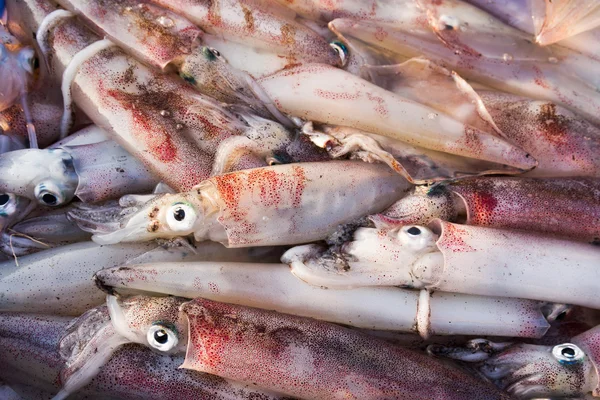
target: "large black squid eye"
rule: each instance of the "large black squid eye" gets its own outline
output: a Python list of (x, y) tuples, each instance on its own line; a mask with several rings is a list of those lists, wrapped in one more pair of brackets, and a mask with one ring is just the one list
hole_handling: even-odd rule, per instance
[(1, 194), (0, 197), (0, 206), (4, 206), (5, 205), (9, 202), (10, 198), (11, 197), (7, 194)]
[(414, 236), (421, 234), (421, 230), (417, 227), (413, 226), (407, 230), (407, 233)]
[(157, 343), (161, 344), (165, 344), (169, 340), (169, 336), (167, 332), (166, 331), (161, 329), (154, 332), (154, 339)]
[(58, 200), (57, 200), (56, 196), (50, 193), (46, 193), (42, 195), (41, 199), (46, 205), (50, 205), (51, 206), (56, 205)]
[(185, 217), (185, 210), (182, 208), (178, 208), (173, 211), (173, 218), (177, 221), (182, 221)]

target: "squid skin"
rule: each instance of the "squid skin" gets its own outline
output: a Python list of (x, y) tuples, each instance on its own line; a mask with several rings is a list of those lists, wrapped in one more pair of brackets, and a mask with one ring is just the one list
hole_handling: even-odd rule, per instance
[(60, 315), (79, 315), (91, 308), (103, 303), (106, 295), (95, 286), (93, 274), (104, 268), (118, 267), (128, 264), (189, 261), (204, 261), (237, 262), (278, 261), (281, 250), (243, 249), (227, 249), (217, 243), (207, 242), (198, 244), (194, 247), (176, 247), (165, 249), (153, 243), (121, 244), (110, 246), (100, 246), (92, 242), (83, 242), (45, 250), (40, 253), (18, 257), (18, 266), (11, 255), (11, 259), (0, 263), (0, 311), (44, 313)]
[(567, 342), (549, 346), (514, 343), (501, 345), (481, 339), (468, 343), (467, 348), (456, 348), (433, 345), (428, 350), (435, 354), (465, 361), (474, 361), (473, 355), (477, 354), (479, 359), (475, 367), (482, 375), (518, 399), (551, 398), (581, 398), (592, 399), (600, 396), (600, 327), (596, 327), (571, 338)]
[(536, 36), (536, 42), (542, 45), (546, 45), (558, 42), (564, 39), (595, 28), (600, 27), (600, 8), (596, 2), (592, 0), (580, 1), (573, 1), (572, 0), (555, 4), (551, 1), (545, 1), (545, 13), (544, 20)]
[(372, 217), (381, 226), (395, 227), (411, 224), (427, 224), (433, 219), (438, 218), (452, 222), (458, 222), (464, 219), (465, 224), (498, 228), (531, 231), (562, 236), (570, 240), (578, 240), (597, 244), (600, 243), (600, 180), (593, 178), (550, 178), (542, 179), (514, 177), (488, 177), (484, 178), (472, 178), (450, 183), (442, 183), (430, 188), (416, 187), (413, 194), (406, 196), (382, 213)]
[[(360, 228), (354, 233), (354, 241), (346, 243), (332, 254), (315, 251), (314, 244), (290, 249), (281, 260), (291, 265), (292, 271), (296, 276), (313, 285), (343, 288), (366, 286), (395, 286), (492, 296), (522, 298), (578, 305), (594, 308), (600, 307), (597, 295), (599, 247), (526, 232), (456, 224), (434, 219), (428, 227), (420, 225), (407, 225), (392, 229)], [(574, 272), (578, 275), (577, 281), (569, 282), (562, 278)]]
[[(91, 382), (79, 392), (69, 396), (69, 399), (125, 399), (129, 400), (146, 399), (173, 399), (230, 400), (258, 398), (267, 400), (282, 398), (275, 395), (217, 377), (176, 368), (184, 361), (184, 356), (172, 356), (156, 353), (138, 344), (126, 344), (115, 351)], [(2, 313), (0, 317), (3, 328), (0, 332), (0, 340), (3, 350), (3, 362), (5, 366), (0, 373), (0, 377), (18, 393), (26, 398), (49, 399), (59, 391), (59, 374), (65, 363), (58, 351), (59, 343), (70, 322), (70, 318), (33, 314)]]
[(308, 120), (330, 124), (347, 126), (390, 137), (417, 146), (472, 158), (490, 161), (519, 168), (524, 171), (535, 167), (536, 161), (524, 151), (501, 139), (460, 122), (431, 108), (392, 93), (342, 70), (327, 65), (309, 64), (288, 69), (260, 80), (259, 83), (281, 111)]
[(282, 8), (275, 3), (262, 0), (219, 0), (208, 2), (201, 0), (178, 0), (174, 1), (152, 0), (153, 2), (184, 16), (199, 26), (208, 33), (243, 43), (247, 46), (261, 48), (288, 58), (290, 63), (310, 63), (315, 62), (341, 66), (341, 60), (338, 54), (323, 37), (314, 31), (295, 21), (286, 14), (278, 12)]
[(48, 149), (28, 149), (15, 151), (0, 155), (0, 168), (7, 173), (0, 180), (0, 190), (29, 198), (44, 206), (57, 206), (66, 204), (76, 196), (84, 202), (98, 202), (120, 197), (125, 194), (149, 192), (158, 182), (141, 163), (112, 140), (99, 143)]
[[(409, 58), (422, 55), (447, 67), (454, 70), (466, 78), (500, 90), (531, 98), (547, 100), (567, 107), (593, 122), (598, 122), (599, 103), (596, 88), (598, 84), (597, 77), (588, 72), (594, 69), (595, 61), (562, 48), (545, 48), (535, 45), (527, 35), (500, 22), (490, 15), (466, 3), (447, 0), (443, 2), (421, 1), (425, 11), (404, 14), (403, 20), (392, 23), (380, 23), (347, 19), (338, 19), (329, 23), (329, 27), (341, 37), (347, 39), (357, 39), (402, 55)], [(498, 34), (512, 38), (502, 41), (493, 40)], [(429, 26), (421, 24), (425, 18)], [(460, 26), (469, 26), (465, 31)]]
[(118, 220), (115, 229), (104, 230), (84, 213), (72, 214), (81, 224), (86, 225), (95, 233), (92, 239), (101, 244), (168, 239), (193, 235), (197, 241), (208, 240), (217, 241), (228, 247), (272, 246), (307, 242), (324, 239), (336, 230), (340, 224), (354, 223), (365, 215), (384, 209), (403, 195), (411, 187), (408, 182), (383, 165), (369, 164), (353, 161), (331, 161), (326, 162), (279, 165), (240, 171), (214, 177), (201, 183), (188, 192), (158, 196), (149, 201), (132, 199), (121, 202), (136, 206), (132, 215), (125, 210), (126, 215)]
[(526, 300), (491, 298), (437, 292), (430, 299), (427, 293), (395, 288), (361, 288), (350, 290), (327, 290), (306, 284), (290, 274), (288, 266), (283, 264), (204, 262), (187, 263), (130, 264), (123, 268), (117, 267), (98, 271), (95, 276), (101, 287), (107, 288), (112, 293), (137, 290), (191, 298), (201, 297), (212, 300), (277, 311), (366, 329), (417, 332), (424, 336), (453, 334), (538, 337), (544, 334), (549, 325), (543, 316), (538, 303)]
[[(391, 345), (386, 342), (340, 326), (274, 312), (199, 299), (189, 301), (175, 297), (157, 298), (138, 296), (118, 300), (109, 296), (107, 305), (115, 331), (130, 340), (153, 348), (167, 354), (180, 354), (187, 351), (182, 367), (260, 386), (266, 389), (294, 397), (331, 399), (345, 396), (350, 398), (463, 399), (508, 399), (508, 397), (488, 384), (452, 367), (419, 353)], [(161, 329), (169, 335), (165, 346), (159, 346), (147, 332)], [(93, 325), (82, 319), (71, 328), (93, 341), (80, 327)]]

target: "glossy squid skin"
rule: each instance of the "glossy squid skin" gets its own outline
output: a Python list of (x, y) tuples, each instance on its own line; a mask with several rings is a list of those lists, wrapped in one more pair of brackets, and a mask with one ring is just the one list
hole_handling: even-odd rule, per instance
[(514, 177), (488, 177), (470, 179), (438, 185), (426, 189), (417, 188), (414, 193), (400, 200), (382, 214), (377, 215), (372, 218), (384, 225), (397, 226), (412, 224), (428, 224), (432, 218), (441, 218), (451, 221), (459, 221), (465, 218), (465, 224), (491, 227), (534, 231), (562, 236), (567, 238), (594, 243), (600, 243), (600, 180), (596, 178), (547, 178), (543, 179)]
[[(158, 354), (136, 344), (127, 344), (116, 351), (94, 379), (81, 392), (68, 397), (75, 399), (123, 399), (130, 400), (153, 399), (200, 399), (204, 400), (265, 399), (278, 399), (279, 397), (210, 375), (176, 368), (183, 362), (183, 357)], [(58, 346), (62, 335), (69, 324), (70, 318), (31, 314), (2, 313), (0, 317), (2, 328), (0, 332), (0, 343), (3, 349), (3, 359), (4, 367), (0, 373), (0, 378), (28, 398), (51, 398), (59, 389), (59, 373), (65, 362), (59, 353)]]

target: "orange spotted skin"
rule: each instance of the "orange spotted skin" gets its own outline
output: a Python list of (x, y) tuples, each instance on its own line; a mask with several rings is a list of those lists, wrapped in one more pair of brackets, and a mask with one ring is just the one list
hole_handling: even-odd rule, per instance
[(558, 235), (587, 242), (600, 243), (600, 178), (557, 178), (553, 179), (511, 178), (491, 178), (469, 179), (448, 185), (447, 189), (457, 194), (464, 200), (467, 211), (467, 224), (512, 229), (531, 230)]
[(250, 383), (295, 397), (319, 399), (403, 399), (420, 400), (509, 399), (509, 397), (482, 380), (477, 380), (459, 369), (441, 363), (433, 358), (339, 326), (311, 319), (201, 299), (197, 299), (182, 305), (181, 310), (189, 318), (190, 338), (184, 368), (215, 374), (246, 383)]

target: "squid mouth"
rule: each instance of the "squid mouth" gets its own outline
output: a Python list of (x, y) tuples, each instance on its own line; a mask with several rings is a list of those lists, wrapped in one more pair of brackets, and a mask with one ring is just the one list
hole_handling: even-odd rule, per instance
[(97, 243), (103, 245), (150, 240), (154, 238), (150, 226), (151, 221), (149, 214), (156, 196), (126, 196), (118, 202), (110, 202), (100, 205), (81, 204), (69, 212), (67, 217), (78, 225), (80, 229), (93, 234), (92, 240)]

